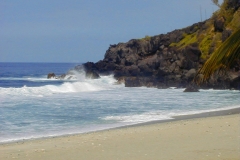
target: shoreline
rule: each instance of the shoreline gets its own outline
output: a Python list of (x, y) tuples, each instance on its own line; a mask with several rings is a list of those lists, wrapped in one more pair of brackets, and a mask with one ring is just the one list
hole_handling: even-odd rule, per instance
[[(125, 126), (118, 127), (115, 129), (120, 128), (131, 127), (137, 126), (148, 125), (162, 123), (178, 121), (184, 120), (188, 120), (202, 118), (212, 117), (219, 116), (224, 116), (229, 115), (240, 114), (240, 107), (235, 108), (227, 109), (226, 109), (214, 111), (205, 112), (201, 113), (191, 114), (183, 115), (173, 116), (172, 119), (160, 120), (153, 121), (140, 123), (136, 124), (129, 125)], [(112, 128), (114, 129), (116, 128)]]
[(211, 117), (220, 116), (230, 115), (235, 114), (240, 114), (240, 107), (236, 107), (238, 108), (225, 109), (214, 111), (209, 111), (201, 113), (191, 114), (183, 115), (179, 115), (171, 117), (171, 119), (159, 120), (152, 121), (126, 125), (122, 126), (115, 127), (103, 129), (96, 130), (84, 132), (74, 133), (65, 134), (61, 135), (56, 135), (41, 137), (25, 139), (13, 140), (10, 141), (0, 142), (0, 146), (6, 144), (19, 143), (28, 141), (41, 140), (54, 138), (63, 137), (73, 136), (81, 134), (86, 134), (104, 131), (119, 129), (133, 127), (149, 125), (154, 124), (171, 122), (178, 121), (194, 119)]
[[(83, 159), (155, 159), (159, 156), (163, 159), (175, 159), (199, 159), (207, 159), (215, 156), (219, 160), (220, 156), (226, 159), (230, 159), (237, 160), (240, 156), (240, 132), (239, 128), (240, 124), (240, 108), (236, 108), (234, 109), (203, 113), (191, 115), (178, 116), (174, 119), (163, 121), (156, 121), (121, 127), (103, 130), (77, 134), (51, 137), (18, 141), (19, 142), (4, 143), (0, 144), (0, 159), (10, 159), (14, 158), (23, 159), (34, 159), (38, 160), (43, 159), (79, 159), (79, 156), (83, 156)], [(146, 152), (141, 157), (138, 151), (141, 152)], [(129, 151), (129, 155), (125, 153)], [(205, 156), (204, 158), (200, 156)]]

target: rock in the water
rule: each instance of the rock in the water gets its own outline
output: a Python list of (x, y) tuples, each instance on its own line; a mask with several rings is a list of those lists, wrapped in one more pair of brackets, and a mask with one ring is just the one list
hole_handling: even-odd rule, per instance
[(47, 75), (47, 79), (55, 78), (56, 77), (55, 73), (50, 73)]
[(129, 77), (131, 78), (128, 77), (126, 78), (125, 79), (125, 87), (141, 87), (141, 85), (138, 78), (136, 77)]
[(192, 86), (187, 87), (184, 91), (185, 92), (199, 92), (199, 91), (196, 87)]
[(59, 76), (56, 76), (55, 73), (50, 73), (47, 75), (47, 79), (61, 79), (61, 80), (65, 78), (66, 76), (66, 74), (63, 74)]
[(66, 76), (66, 74), (62, 74), (61, 76), (57, 77), (57, 79), (64, 79)]
[(232, 80), (230, 84), (232, 89), (240, 90), (240, 76)]
[(99, 74), (94, 71), (86, 71), (86, 78), (95, 79), (96, 79), (100, 78)]

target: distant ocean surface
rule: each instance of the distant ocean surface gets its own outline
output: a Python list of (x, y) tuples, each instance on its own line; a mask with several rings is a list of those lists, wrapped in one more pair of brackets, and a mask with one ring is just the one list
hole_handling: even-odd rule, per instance
[(115, 79), (111, 76), (103, 76), (99, 79), (93, 80), (84, 78), (83, 73), (79, 73), (74, 80), (65, 80), (47, 79), (47, 74), (53, 72), (57, 75), (63, 74), (78, 64), (71, 63), (0, 63), (0, 143), (19, 140), (63, 135), (87, 132), (146, 122), (160, 120), (172, 119), (173, 116), (228, 109), (240, 107), (240, 92), (232, 90), (202, 90), (196, 93), (184, 93), (182, 89), (161, 89), (141, 87), (137, 88), (127, 88), (122, 85), (115, 85)]

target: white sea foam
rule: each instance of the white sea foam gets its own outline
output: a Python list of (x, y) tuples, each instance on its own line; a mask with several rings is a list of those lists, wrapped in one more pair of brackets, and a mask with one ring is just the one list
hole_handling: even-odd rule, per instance
[(72, 83), (68, 82), (65, 82), (65, 83), (59, 86), (52, 85), (48, 85), (41, 88), (43, 88), (53, 93), (61, 93), (76, 92), (80, 92), (93, 91), (97, 91), (105, 89), (101, 87), (94, 84), (93, 84), (86, 82), (76, 82)]
[(50, 80), (52, 79), (48, 79), (44, 77), (1, 77), (0, 80), (10, 80), (14, 81), (15, 79), (15, 81), (19, 80), (34, 81), (43, 81), (44, 80), (45, 81)]
[[(190, 94), (183, 92), (183, 89), (159, 89), (142, 87), (136, 88), (129, 88), (122, 85), (114, 85), (116, 81), (112, 76), (103, 76), (99, 79), (86, 79), (81, 75), (75, 75), (74, 80), (69, 80), (69, 76), (60, 83), (54, 83), (55, 79), (49, 80), (44, 77), (39, 78), (48, 81), (54, 81), (47, 85), (36, 87), (25, 86), (20, 88), (0, 88), (0, 139), (0, 143), (8, 141), (55, 136), (93, 131), (146, 122), (160, 120), (172, 119), (174, 116), (200, 113), (235, 108), (240, 108), (239, 91), (221, 90), (200, 90), (200, 92)], [(33, 78), (30, 80), (38, 80)]]
[(169, 120), (176, 116), (189, 115), (204, 113), (212, 112), (217, 111), (222, 111), (232, 109), (240, 108), (240, 105), (236, 105), (236, 106), (223, 107), (214, 109), (199, 110), (189, 111), (185, 111), (174, 109), (176, 110), (168, 111), (153, 111), (139, 114), (127, 115), (111, 116), (101, 117), (101, 119), (109, 121), (113, 121), (130, 124), (135, 124), (147, 122), (163, 120)]
[(177, 110), (173, 113), (171, 113), (172, 118), (174, 116), (190, 115), (204, 113), (219, 111), (222, 111), (227, 110), (240, 108), (240, 105), (235, 105), (233, 106), (228, 106), (212, 109), (197, 110), (191, 111), (183, 111), (185, 112), (181, 111), (177, 111)]
[(147, 122), (153, 121), (162, 120), (172, 119), (170, 115), (168, 114), (170, 113), (167, 113), (163, 114), (165, 113), (155, 112), (148, 112), (146, 113), (130, 115), (114, 116), (110, 116), (104, 117), (101, 119), (106, 120), (115, 121), (125, 123), (133, 124)]
[(20, 95), (33, 96), (46, 95), (60, 93), (82, 92), (88, 92), (95, 91), (106, 90), (112, 87), (115, 87), (112, 85), (116, 80), (112, 77), (114, 76), (103, 76), (102, 78), (98, 79), (82, 79), (78, 79), (79, 77), (78, 75), (77, 81), (67, 81), (60, 85), (48, 85), (36, 87), (30, 87), (26, 86), (26, 85), (20, 88), (4, 88), (0, 87), (0, 96), (1, 94), (8, 95)]

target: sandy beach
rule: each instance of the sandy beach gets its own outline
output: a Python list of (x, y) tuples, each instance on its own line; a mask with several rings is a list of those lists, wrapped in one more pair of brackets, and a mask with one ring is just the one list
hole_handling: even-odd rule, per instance
[(189, 159), (194, 160), (240, 160), (240, 121), (239, 108), (232, 112), (228, 111), (222, 112), (214, 112), (211, 114), (206, 114), (195, 116), (177, 118), (177, 120), (159, 123), (153, 123), (128, 127), (95, 132), (68, 136), (40, 139), (2, 144), (0, 146), (0, 159), (3, 160), (8, 159), (31, 160), (80, 160), (137, 160), (185, 160)]

